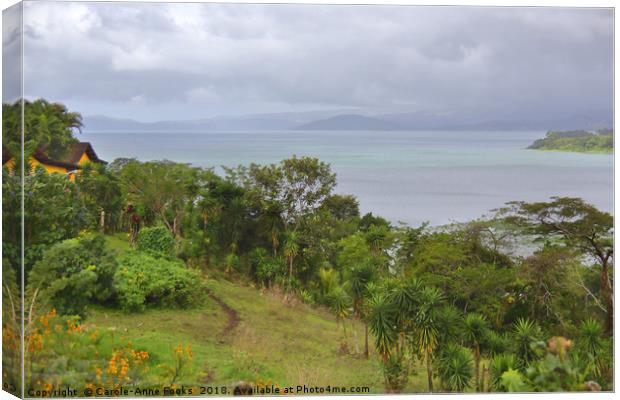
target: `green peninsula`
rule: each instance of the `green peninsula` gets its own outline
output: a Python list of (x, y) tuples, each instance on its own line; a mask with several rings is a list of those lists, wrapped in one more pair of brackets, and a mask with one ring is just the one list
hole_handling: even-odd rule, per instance
[(583, 130), (563, 131), (548, 131), (545, 138), (536, 140), (528, 149), (556, 151), (576, 152), (591, 153), (613, 153), (613, 147), (614, 137), (613, 130), (609, 129), (603, 129), (593, 132)]

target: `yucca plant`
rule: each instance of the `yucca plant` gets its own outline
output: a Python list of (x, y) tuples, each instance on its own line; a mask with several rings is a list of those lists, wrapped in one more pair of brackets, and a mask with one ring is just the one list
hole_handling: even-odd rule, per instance
[(350, 297), (343, 287), (337, 286), (332, 290), (328, 296), (329, 305), (332, 312), (336, 317), (338, 322), (342, 322), (345, 340), (347, 336), (345, 320), (349, 317), (352, 305), (352, 301)]
[(393, 285), (389, 291), (388, 299), (398, 311), (395, 316), (395, 322), (398, 332), (397, 350), (401, 353), (404, 351), (406, 333), (411, 331), (418, 311), (421, 293), (423, 287), (420, 281), (415, 278), (407, 280), (399, 280)]
[(317, 274), (318, 278), (319, 286), (322, 297), (326, 299), (329, 294), (339, 283), (339, 276), (337, 271), (331, 268), (327, 267), (323, 267), (319, 269)]
[(486, 340), (489, 330), (489, 326), (484, 316), (474, 313), (470, 313), (465, 318), (463, 326), (464, 326), (464, 336), (467, 344), (472, 348), (475, 364), (475, 387), (477, 391), (481, 391), (480, 382), (480, 371), (481, 349), (482, 343)]
[(538, 354), (535, 347), (537, 342), (542, 341), (542, 332), (539, 326), (534, 322), (527, 319), (520, 318), (515, 323), (512, 333), (512, 337), (515, 349), (515, 353), (521, 364), (522, 369), (523, 368), (532, 361), (538, 358)]
[(503, 333), (499, 333), (491, 329), (488, 333), (486, 343), (486, 353), (492, 357), (509, 351), (511, 342), (510, 338), (507, 334)]
[(439, 334), (439, 343), (446, 344), (452, 342), (458, 342), (463, 331), (463, 315), (453, 305), (449, 305), (441, 308), (437, 314), (437, 322)]
[(595, 379), (599, 379), (605, 366), (605, 341), (603, 338), (604, 331), (602, 325), (597, 321), (593, 319), (585, 319), (579, 327), (579, 338), (577, 342), (578, 355), (581, 361), (587, 374)]
[(431, 287), (424, 287), (420, 293), (420, 305), (415, 318), (414, 345), (414, 351), (422, 356), (426, 362), (428, 382), (428, 390), (433, 393), (433, 372), (432, 367), (433, 353), (438, 343), (438, 338), (439, 334), (437, 321), (437, 313), (443, 302), (443, 296), (438, 289)]
[(462, 346), (453, 343), (447, 345), (442, 351), (437, 363), (437, 369), (443, 388), (448, 391), (456, 391), (461, 392), (469, 386), (474, 374), (474, 365), (473, 358), (470, 351)]
[(289, 289), (290, 291), (293, 274), (293, 264), (294, 260), (298, 255), (300, 250), (298, 242), (298, 237), (295, 232), (291, 232), (287, 235), (284, 247), (284, 255), (288, 262), (289, 272), (288, 270), (289, 282)]
[(498, 354), (493, 357), (490, 363), (490, 384), (491, 388), (495, 391), (506, 391), (506, 387), (502, 383), (502, 376), (506, 371), (511, 370), (517, 370), (519, 366), (517, 358), (512, 354), (505, 353), (503, 354)]
[(365, 330), (365, 341), (364, 354), (367, 359), (369, 355), (368, 340), (368, 325), (366, 319), (365, 299), (368, 295), (367, 286), (371, 281), (374, 274), (374, 270), (371, 264), (367, 263), (353, 268), (349, 271), (348, 281), (353, 302), (353, 309), (357, 318), (364, 322)]
[(381, 291), (373, 295), (368, 304), (368, 321), (369, 327), (375, 338), (375, 347), (381, 356), (384, 366), (388, 361), (392, 347), (396, 340), (397, 333), (395, 330), (395, 318), (397, 311), (391, 303)]

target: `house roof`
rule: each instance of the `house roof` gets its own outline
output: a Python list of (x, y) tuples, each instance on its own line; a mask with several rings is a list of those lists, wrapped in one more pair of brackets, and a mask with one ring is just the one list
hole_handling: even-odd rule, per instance
[(74, 170), (80, 167), (75, 163), (59, 160), (55, 160), (50, 158), (41, 151), (37, 150), (33, 156), (36, 160), (43, 164), (61, 167), (65, 168), (69, 170)]
[(103, 163), (107, 163), (103, 160), (99, 159), (90, 142), (76, 142), (70, 152), (68, 157), (62, 161), (70, 163), (77, 164), (84, 153), (86, 153), (89, 158), (92, 162)]
[[(93, 162), (106, 164), (106, 161), (99, 159), (92, 146), (89, 142), (77, 142), (69, 149), (68, 156), (61, 160), (54, 160), (46, 155), (43, 150), (38, 150), (32, 155), (36, 160), (44, 164), (62, 167), (72, 170), (79, 169), (78, 163), (84, 153), (86, 153), (90, 160)], [(7, 150), (3, 148), (3, 164), (7, 162), (11, 158), (11, 154)]]

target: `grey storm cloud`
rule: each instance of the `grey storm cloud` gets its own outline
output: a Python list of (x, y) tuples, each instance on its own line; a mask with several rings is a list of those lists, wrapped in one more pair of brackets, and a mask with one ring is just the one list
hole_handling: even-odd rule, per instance
[(223, 113), (234, 114), (312, 109), (355, 108), (366, 110), (396, 111), (476, 109), (501, 113), (520, 112), (554, 112), (558, 110), (611, 109), (613, 92), (613, 10), (607, 9), (290, 5), (30, 2), (24, 6), (25, 95), (65, 102), (85, 114), (104, 114), (148, 120), (158, 119), (203, 117)]

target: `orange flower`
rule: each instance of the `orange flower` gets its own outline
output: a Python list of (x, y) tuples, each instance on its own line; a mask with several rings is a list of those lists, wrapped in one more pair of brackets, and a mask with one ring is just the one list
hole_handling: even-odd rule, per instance
[(193, 355), (190, 349), (190, 345), (186, 346), (185, 351), (188, 356), (189, 359), (191, 360), (193, 356)]
[(109, 374), (115, 374), (118, 372), (116, 364), (116, 355), (114, 354), (112, 358), (110, 360), (107, 367), (106, 372)]
[(123, 378), (126, 376), (129, 366), (129, 365), (126, 359), (122, 358), (121, 358), (120, 362), (121, 366), (121, 369), (119, 373), (119, 378)]

